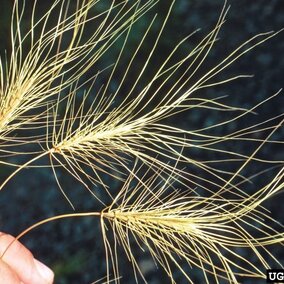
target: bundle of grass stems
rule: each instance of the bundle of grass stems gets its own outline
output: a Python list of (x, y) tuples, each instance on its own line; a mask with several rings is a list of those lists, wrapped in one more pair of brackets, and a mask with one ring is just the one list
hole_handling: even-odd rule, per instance
[[(33, 2), (28, 29), (22, 24), (26, 15), (25, 1), (15, 0), (11, 22), (11, 48), (0, 60), (0, 138), (1, 166), (13, 169), (0, 186), (3, 191), (17, 173), (27, 168), (40, 167), (40, 160), (48, 161), (60, 191), (73, 208), (74, 212), (51, 217), (34, 224), (18, 235), (17, 240), (33, 229), (46, 223), (60, 219), (90, 216), (100, 220), (106, 260), (106, 282), (124, 283), (120, 273), (120, 256), (116, 248), (122, 247), (133, 269), (134, 281), (147, 281), (132, 250), (133, 240), (140, 248), (141, 255), (147, 249), (156, 265), (164, 269), (171, 283), (176, 283), (174, 271), (178, 270), (187, 282), (193, 283), (192, 275), (197, 268), (203, 275), (203, 283), (238, 283), (245, 279), (266, 279), (266, 269), (283, 267), (270, 250), (270, 246), (281, 246), (284, 239), (283, 227), (264, 206), (265, 201), (279, 193), (283, 188), (284, 169), (282, 160), (268, 160), (257, 155), (267, 145), (283, 146), (283, 141), (274, 138), (283, 126), (283, 113), (251, 125), (220, 134), (213, 134), (215, 130), (225, 128), (257, 112), (259, 108), (281, 95), (281, 90), (277, 90), (270, 97), (247, 109), (229, 105), (223, 97), (202, 97), (202, 91), (252, 75), (240, 75), (226, 76), (226, 69), (244, 55), (281, 32), (268, 32), (256, 35), (244, 42), (209, 68), (204, 68), (211, 51), (218, 42), (219, 32), (225, 23), (229, 7), (225, 1), (215, 25), (201, 41), (181, 58), (176, 54), (197, 34), (197, 30), (178, 42), (159, 67), (151, 65), (176, 1), (171, 1), (166, 15), (137, 75), (133, 69), (144, 45), (148, 39), (157, 16), (153, 16), (136, 47), (129, 48), (129, 42), (137, 24), (160, 0), (133, 1), (79, 0), (75, 1), (55, 0), (42, 15), (37, 16), (38, 1)], [(57, 173), (60, 168), (88, 190), (100, 209), (89, 212), (77, 212)], [(191, 130), (181, 123), (169, 123), (170, 119), (180, 116), (189, 116), (195, 110), (231, 114), (214, 124)], [(244, 173), (254, 162), (267, 165), (265, 172), (273, 166), (274, 177), (252, 191), (246, 189), (252, 178), (261, 178), (262, 171), (250, 177)], [(120, 47), (114, 62), (102, 67), (101, 62), (112, 50), (119, 41)], [(224, 146), (250, 142), (253, 147), (248, 154)], [(210, 153), (212, 160), (198, 159), (191, 151)], [(118, 180), (121, 185), (119, 190), (113, 190), (110, 180)], [(24, 163), (12, 163), (11, 157), (24, 157)], [(245, 250), (255, 257), (248, 259), (242, 254)], [(99, 187), (105, 190), (106, 195), (96, 193)], [(226, 169), (223, 164), (236, 165)], [(113, 89), (111, 84), (114, 80), (118, 81)], [(151, 77), (144, 78), (150, 69)], [(118, 76), (122, 64), (124, 72)], [(131, 56), (124, 60), (131, 49)]]

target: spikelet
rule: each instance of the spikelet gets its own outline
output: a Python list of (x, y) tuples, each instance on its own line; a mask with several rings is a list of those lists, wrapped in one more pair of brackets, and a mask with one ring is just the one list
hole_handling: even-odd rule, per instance
[[(136, 242), (142, 251), (149, 251), (154, 260), (164, 268), (172, 283), (176, 283), (173, 274), (176, 267), (190, 283), (194, 283), (191, 279), (191, 274), (197, 273), (195, 268), (200, 268), (204, 277), (203, 283), (229, 283), (242, 283), (241, 279), (251, 279), (266, 278), (265, 270), (270, 268), (271, 262), (277, 267), (283, 267), (269, 251), (269, 245), (284, 243), (284, 234), (274, 229), (278, 224), (261, 205), (264, 201), (283, 189), (284, 168), (282, 168), (272, 181), (247, 198), (244, 187), (243, 195), (236, 198), (224, 198), (224, 191), (217, 193), (212, 193), (208, 196), (199, 196), (195, 190), (173, 190), (171, 177), (165, 183), (156, 175), (133, 185), (133, 175), (130, 175), (124, 186), (111, 205), (101, 213), (101, 223), (106, 252), (108, 260), (108, 275), (113, 275), (119, 280), (119, 258), (116, 246), (122, 246), (129, 260), (132, 264), (137, 281), (139, 274), (146, 281), (132, 250), (133, 242)], [(108, 238), (112, 233), (116, 245), (113, 245)], [(248, 251), (249, 258), (244, 258), (243, 251)], [(114, 270), (112, 274), (110, 267)]]
[[(54, 1), (47, 12), (39, 19), (35, 17), (37, 2), (35, 0), (28, 32), (22, 32), (22, 18), (24, 14), (25, 1), (16, 0), (14, 6), (11, 27), (11, 55), (0, 62), (0, 139), (5, 141), (5, 136), (12, 132), (15, 137), (14, 132), (27, 124), (35, 124), (40, 119), (46, 122), (47, 106), (57, 101), (58, 94), (70, 86), (86, 73), (113, 44), (130, 24), (134, 22), (150, 8), (154, 5), (156, 1), (148, 1), (144, 4), (139, 5), (140, 1), (134, 1), (130, 4), (126, 1), (110, 2), (100, 14), (92, 15), (91, 11), (103, 1), (97, 0), (85, 0), (74, 2), (77, 6), (76, 11), (71, 10), (69, 1), (63, 0)], [(92, 35), (87, 39), (83, 38), (85, 26), (91, 23), (96, 27)], [(57, 16), (55, 27), (49, 27), (50, 20)], [(69, 40), (67, 45), (61, 40), (67, 36)], [(30, 50), (26, 53), (24, 49)]]
[[(222, 103), (219, 98), (210, 99), (194, 96), (198, 90), (248, 76), (240, 75), (219, 81), (214, 81), (215, 77), (240, 57), (249, 51), (277, 34), (273, 32), (258, 35), (248, 40), (203, 75), (192, 81), (193, 77), (203, 65), (209, 53), (217, 39), (218, 34), (224, 22), (228, 10), (225, 5), (214, 29), (184, 58), (170, 65), (168, 64), (174, 57), (176, 52), (191, 35), (180, 42), (164, 62), (148, 83), (140, 86), (140, 82), (158, 44), (163, 28), (160, 32), (156, 40), (143, 68), (135, 80), (131, 76), (131, 68), (135, 63), (136, 57), (151, 27), (151, 23), (130, 61), (114, 93), (108, 94), (108, 87), (125, 51), (127, 52), (127, 36), (116, 63), (111, 71), (106, 85), (100, 87), (96, 94), (92, 93), (92, 86), (99, 80), (100, 72), (93, 77), (92, 85), (85, 93), (83, 99), (78, 99), (78, 93), (82, 86), (76, 85), (63, 100), (59, 99), (53, 114), (53, 124), (50, 131), (52, 137), (51, 142), (47, 141), (46, 151), (51, 155), (51, 159), (58, 163), (77, 179), (84, 183), (83, 175), (94, 184), (100, 183), (108, 188), (102, 179), (100, 172), (108, 173), (113, 177), (123, 180), (131, 170), (132, 161), (137, 158), (144, 164), (158, 169), (163, 166), (164, 171), (170, 173), (177, 158), (182, 163), (195, 167), (201, 172), (200, 176), (207, 176), (202, 180), (210, 183), (212, 179), (216, 179), (219, 184), (227, 183), (220, 173), (227, 175), (226, 179), (234, 178), (238, 173), (221, 171), (218, 167), (220, 163), (247, 160), (249, 156), (233, 151), (224, 150), (223, 145), (229, 141), (254, 141), (256, 145), (264, 141), (252, 137), (255, 133), (269, 130), (267, 123), (273, 121), (273, 118), (222, 136), (208, 134), (210, 130), (223, 127), (257, 110), (265, 101), (248, 110), (227, 105)], [(196, 108), (212, 110), (220, 112), (232, 112), (232, 117), (210, 127), (191, 131), (177, 125), (171, 126), (166, 123), (166, 119), (182, 112), (189, 111)], [(204, 161), (195, 159), (186, 154), (180, 156), (180, 152), (188, 153), (190, 149), (196, 149), (222, 156), (214, 161)], [(127, 95), (122, 93), (124, 83), (130, 85)], [(190, 175), (183, 171), (175, 168), (177, 175)], [(269, 127), (273, 131), (282, 125), (273, 125)], [(90, 167), (92, 174), (86, 173), (85, 166)], [(202, 178), (196, 181), (196, 186), (201, 186)], [(93, 103), (88, 107), (86, 102), (91, 99)], [(65, 109), (64, 114), (60, 116), (61, 108)], [(169, 16), (168, 14), (162, 27), (164, 27)], [(179, 74), (177, 81), (171, 79)], [(138, 84), (141, 90), (135, 93)], [(254, 154), (249, 159), (257, 160)], [(267, 139), (265, 143), (274, 143)], [(273, 141), (278, 144), (283, 141)], [(130, 83), (128, 77), (132, 79)]]
[[(37, 227), (52, 221), (69, 218), (87, 217), (100, 218), (103, 242), (105, 247), (106, 263), (106, 283), (123, 283), (123, 277), (120, 273), (120, 261), (122, 257), (119, 248), (123, 248), (128, 259), (132, 266), (136, 282), (140, 284), (140, 279), (147, 283), (133, 250), (138, 248), (142, 253), (149, 252), (154, 262), (165, 270), (171, 283), (177, 283), (174, 276), (174, 272), (177, 268), (189, 283), (193, 283), (192, 278), (199, 268), (203, 276), (202, 283), (242, 283), (242, 279), (254, 281), (254, 279), (266, 279), (265, 271), (271, 267), (283, 267), (269, 249), (273, 245), (282, 245), (284, 241), (284, 233), (278, 232), (279, 227), (283, 232), (283, 226), (273, 219), (263, 205), (265, 201), (283, 190), (284, 182), (284, 168), (282, 167), (271, 181), (248, 197), (245, 189), (247, 181), (234, 186), (239, 188), (239, 195), (235, 197), (233, 187), (229, 199), (224, 189), (215, 194), (209, 188), (204, 195), (200, 195), (197, 189), (186, 188), (176, 189), (177, 179), (173, 176), (167, 176), (167, 179), (162, 178), (163, 170), (152, 172), (153, 168), (138, 167), (136, 162), (133, 171), (128, 177), (112, 203), (100, 212), (91, 212), (64, 214), (45, 219), (33, 225), (18, 235), (16, 239), (19, 239)], [(247, 259), (244, 252), (251, 256)]]

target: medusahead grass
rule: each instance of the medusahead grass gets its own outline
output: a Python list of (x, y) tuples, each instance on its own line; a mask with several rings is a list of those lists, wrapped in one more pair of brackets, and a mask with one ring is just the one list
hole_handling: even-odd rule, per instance
[[(21, 170), (31, 166), (36, 161), (47, 156), (60, 189), (68, 201), (73, 206), (57, 176), (57, 167), (63, 168), (90, 191), (106, 208), (100, 212), (66, 214), (50, 218), (36, 224), (23, 233), (20, 237), (34, 227), (56, 219), (80, 216), (100, 217), (107, 262), (107, 281), (120, 281), (119, 258), (116, 249), (118, 243), (122, 246), (132, 264), (136, 277), (138, 273), (145, 280), (132, 252), (129, 240), (132, 235), (139, 246), (146, 245), (154, 259), (164, 268), (173, 283), (172, 264), (176, 266), (189, 282), (191, 277), (179, 260), (202, 269), (205, 282), (211, 283), (207, 275), (212, 275), (216, 284), (223, 279), (235, 284), (239, 277), (265, 278), (265, 269), (270, 268), (266, 255), (280, 265), (266, 247), (283, 241), (283, 234), (272, 228), (274, 221), (262, 207), (262, 203), (283, 188), (283, 169), (265, 185), (250, 196), (244, 188), (250, 178), (243, 176), (243, 170), (253, 162), (283, 164), (283, 161), (272, 161), (259, 158), (257, 154), (265, 144), (284, 144), (273, 139), (273, 135), (282, 125), (283, 114), (223, 135), (208, 134), (213, 129), (224, 127), (254, 112), (273, 97), (279, 95), (280, 91), (249, 109), (230, 106), (222, 102), (222, 98), (202, 98), (194, 95), (200, 90), (250, 76), (246, 75), (237, 75), (217, 81), (218, 75), (247, 52), (280, 33), (270, 32), (257, 35), (242, 44), (208, 70), (202, 71), (205, 62), (217, 39), (228, 12), (226, 2), (214, 28), (184, 58), (175, 60), (176, 53), (197, 31), (180, 41), (147, 82), (142, 80), (151, 63), (173, 6), (173, 2), (141, 70), (135, 79), (130, 75), (143, 45), (147, 40), (156, 16), (151, 21), (139, 44), (126, 64), (125, 70), (114, 92), (110, 93), (109, 87), (127, 50), (130, 34), (135, 28), (135, 24), (157, 1), (110, 1), (104, 10), (93, 15), (93, 11), (105, 0), (79, 1), (73, 12), (68, 1), (57, 0), (39, 20), (35, 17), (37, 2), (34, 4), (29, 32), (22, 33), (21, 24), (23, 12), (19, 1), (15, 1), (11, 27), (12, 33), (12, 55), (1, 61), (0, 116), (1, 162), (18, 168), (0, 185), (1, 190)], [(195, 130), (184, 129), (178, 125), (169, 125), (166, 120), (182, 112), (189, 112), (194, 109), (232, 113), (231, 117), (211, 126)], [(17, 145), (39, 144), (41, 149), (20, 166), (9, 163), (5, 156), (22, 154)], [(115, 63), (100, 70), (95, 66), (117, 41), (122, 41), (122, 46)], [(253, 142), (254, 150), (248, 154), (224, 148), (224, 144), (231, 142), (243, 143), (247, 141)], [(211, 153), (215, 160), (203, 161), (192, 157), (188, 153), (191, 148)], [(104, 181), (105, 174), (124, 183), (120, 193), (113, 193), (111, 185)], [(111, 204), (97, 195), (93, 185), (103, 185), (111, 200)], [(238, 252), (237, 248), (246, 248), (256, 255), (257, 263), (247, 260)], [(86, 39), (84, 29), (91, 23), (95, 23), (96, 29), (92, 35)], [(233, 170), (225, 170), (219, 165), (237, 162), (239, 166)], [(107, 227), (115, 235), (113, 246), (108, 236)], [(58, 19), (55, 26), (50, 28), (50, 20), (56, 14)], [(82, 78), (91, 69), (95, 69), (92, 75), (82, 82)], [(179, 183), (188, 190), (177, 190), (174, 183)], [(265, 139), (256, 138), (256, 133), (267, 133)], [(109, 75), (104, 85), (100, 82), (107, 71)], [(199, 170), (200, 176), (190, 172), (191, 167)], [(37, 130), (39, 134), (29, 135), (31, 129)], [(23, 51), (26, 44), (30, 47), (28, 52)], [(272, 226), (265, 224), (264, 219), (268, 219)], [(124, 92), (126, 81), (129, 89)], [(62, 41), (66, 36), (68, 44)], [(83, 96), (79, 94), (85, 89)]]
[[(272, 218), (262, 206), (263, 202), (283, 189), (284, 169), (279, 170), (276, 176), (266, 185), (250, 196), (243, 192), (243, 197), (231, 198), (224, 198), (222, 192), (218, 193), (209, 192), (209, 196), (200, 196), (194, 189), (180, 190), (173, 187), (177, 179), (173, 176), (168, 176), (166, 181), (162, 179), (163, 169), (150, 177), (147, 177), (152, 168), (145, 169), (135, 164), (133, 171), (124, 182), (123, 186), (111, 204), (100, 212), (95, 212), (64, 214), (49, 218), (32, 225), (17, 237), (19, 239), (33, 229), (48, 222), (60, 219), (80, 217), (89, 217), (100, 218), (103, 241), (105, 246), (107, 269), (106, 283), (113, 282), (120, 283), (120, 255), (117, 250), (118, 246), (122, 246), (128, 259), (132, 265), (136, 282), (140, 276), (143, 282), (147, 282), (133, 253), (133, 239), (143, 253), (146, 247), (155, 262), (163, 267), (168, 275), (171, 283), (176, 283), (173, 275), (176, 268), (182, 273), (189, 283), (194, 283), (191, 279), (191, 272), (192, 267), (200, 268), (203, 273), (203, 283), (223, 283), (224, 279), (227, 283), (239, 283), (239, 278), (244, 279), (265, 279), (267, 270), (272, 263), (278, 267), (283, 265), (269, 252), (269, 246), (282, 243), (284, 239), (284, 235), (272, 227), (274, 223), (279, 225), (277, 221)], [(243, 254), (244, 250), (248, 254), (256, 256), (256, 260), (252, 261), (252, 256), (248, 259)], [(134, 181), (141, 172), (141, 177), (138, 181)], [(236, 185), (241, 189), (241, 184)]]
[[(15, 1), (11, 25), (11, 44), (12, 48), (10, 57), (2, 59), (0, 63), (1, 77), (0, 85), (1, 93), (1, 117), (0, 128), (1, 138), (4, 139), (7, 134), (33, 121), (35, 117), (26, 117), (29, 111), (42, 107), (56, 99), (60, 92), (78, 80), (107, 51), (128, 26), (134, 22), (152, 6), (155, 1), (148, 1), (140, 6), (138, 1), (129, 2), (124, 0), (119, 3), (112, 2), (99, 14), (89, 16), (90, 11), (102, 2), (98, 0), (84, 1), (77, 1), (77, 10), (69, 12), (69, 1), (55, 0), (47, 12), (38, 19), (35, 16), (38, 1), (34, 1), (29, 30), (24, 34), (21, 27), (25, 1)], [(82, 40), (85, 24), (98, 24), (96, 31), (86, 40)], [(62, 42), (62, 38), (69, 33), (69, 41), (66, 47)], [(53, 28), (48, 28), (49, 24), (54, 16), (58, 17)], [(28, 48), (28, 52), (24, 51), (23, 47)], [(42, 116), (46, 118), (46, 112)], [(92, 56), (87, 56), (92, 52)]]

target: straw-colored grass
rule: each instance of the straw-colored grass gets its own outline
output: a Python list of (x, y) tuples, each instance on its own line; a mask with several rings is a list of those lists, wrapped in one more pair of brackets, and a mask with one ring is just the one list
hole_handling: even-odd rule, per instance
[[(231, 106), (223, 102), (222, 98), (203, 98), (196, 94), (201, 90), (251, 76), (247, 75), (237, 75), (217, 81), (219, 73), (226, 74), (226, 68), (248, 52), (280, 32), (269, 32), (257, 35), (243, 43), (208, 70), (202, 71), (207, 58), (218, 39), (219, 32), (225, 21), (229, 9), (225, 3), (215, 26), (184, 58), (176, 60), (175, 55), (197, 31), (180, 41), (148, 81), (142, 81), (151, 63), (173, 6), (173, 2), (141, 70), (135, 79), (131, 74), (142, 47), (147, 40), (156, 16), (151, 21), (126, 66), (114, 91), (110, 92), (110, 85), (127, 51), (129, 37), (137, 21), (159, 1), (109, 1), (102, 12), (94, 12), (104, 0), (78, 1), (74, 11), (69, 7), (70, 3), (64, 0), (56, 0), (39, 20), (36, 16), (37, 0), (34, 5), (29, 30), (23, 33), (21, 25), (24, 13), (19, 1), (15, 1), (11, 26), (12, 53), (0, 61), (0, 151), (3, 155), (0, 162), (17, 168), (0, 186), (1, 190), (19, 172), (44, 157), (49, 157), (50, 165), (60, 189), (69, 202), (73, 206), (57, 176), (57, 167), (62, 168), (90, 191), (106, 208), (101, 212), (79, 213), (56, 216), (40, 222), (23, 232), (19, 237), (36, 227), (50, 221), (62, 218), (85, 216), (100, 217), (107, 264), (107, 281), (120, 281), (118, 245), (122, 246), (133, 266), (134, 272), (145, 280), (132, 252), (129, 239), (133, 237), (141, 248), (146, 246), (153, 257), (166, 271), (170, 280), (174, 282), (172, 263), (192, 284), (191, 278), (183, 263), (202, 269), (205, 283), (211, 283), (207, 275), (212, 275), (217, 284), (223, 279), (236, 284), (239, 277), (265, 278), (265, 269), (269, 268), (268, 256), (278, 265), (280, 265), (266, 246), (283, 242), (284, 234), (273, 229), (274, 221), (262, 206), (264, 201), (283, 189), (283, 167), (267, 184), (250, 195), (244, 190), (249, 178), (243, 176), (243, 170), (253, 162), (272, 163), (283, 166), (283, 161), (273, 161), (259, 157), (258, 152), (267, 144), (283, 145), (283, 141), (275, 141), (273, 135), (283, 124), (282, 115), (221, 135), (210, 134), (213, 129), (225, 127), (255, 112), (272, 98), (281, 94), (280, 91), (249, 109)], [(178, 125), (168, 125), (168, 119), (183, 112), (187, 115), (194, 109), (231, 113), (231, 117), (222, 120), (214, 125), (195, 130), (189, 130)], [(8, 155), (22, 155), (20, 145), (39, 144), (41, 150), (31, 151), (26, 162), (20, 165), (9, 163)], [(102, 69), (99, 65), (100, 60), (119, 41), (123, 41), (115, 63)], [(241, 143), (250, 141), (254, 146), (254, 150), (248, 154), (222, 147), (228, 142)], [(191, 148), (214, 154), (214, 159), (208, 161), (196, 159), (188, 154)], [(91, 185), (102, 185), (112, 200), (111, 205), (97, 196)], [(104, 181), (105, 174), (124, 183), (119, 193), (114, 193), (110, 185)], [(247, 249), (257, 257), (257, 264), (245, 258), (238, 251), (239, 247)], [(86, 40), (85, 29), (90, 24), (96, 25), (94, 32)], [(221, 165), (225, 163), (237, 163), (238, 167), (226, 172)], [(105, 73), (109, 74), (105, 82), (96, 88)], [(108, 231), (114, 232), (114, 245), (108, 237)], [(179, 183), (188, 190), (178, 190), (174, 183)], [(257, 138), (256, 133), (268, 133), (265, 138)], [(200, 171), (200, 176), (190, 172), (191, 167)], [(56, 15), (55, 26), (50, 28), (51, 19)], [(91, 69), (94, 75), (87, 77)], [(126, 94), (124, 86), (127, 82), (128, 86)], [(207, 194), (199, 195), (199, 189)]]

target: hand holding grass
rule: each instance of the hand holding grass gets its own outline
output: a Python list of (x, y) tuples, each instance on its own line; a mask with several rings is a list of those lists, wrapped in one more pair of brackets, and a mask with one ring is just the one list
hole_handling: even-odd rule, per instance
[[(267, 200), (282, 191), (284, 186), (284, 162), (281, 156), (265, 158), (271, 147), (283, 147), (284, 142), (279, 133), (284, 123), (283, 112), (262, 118), (262, 106), (280, 96), (281, 90), (276, 89), (274, 95), (242, 108), (243, 103), (232, 106), (227, 103), (223, 95), (207, 94), (206, 89), (251, 76), (246, 74), (232, 74), (228, 67), (251, 50), (280, 33), (271, 31), (255, 35), (231, 51), (223, 53), (212, 65), (210, 56), (218, 42), (229, 8), (226, 0), (214, 27), (194, 45), (196, 30), (175, 44), (171, 52), (166, 54), (158, 66), (155, 57), (162, 56), (158, 49), (175, 1), (171, 0), (167, 13), (158, 26), (154, 40), (150, 33), (157, 16), (153, 16), (144, 29), (136, 46), (132, 40), (132, 34), (139, 35), (135, 26), (152, 7), (163, 1), (155, 0), (142, 1), (138, 0), (79, 0), (75, 1), (57, 0), (42, 14), (36, 0), (31, 12), (25, 0), (15, 0), (11, 24), (11, 48), (0, 61), (0, 170), (8, 174), (0, 184), (0, 192), (21, 170), (30, 169), (29, 174), (36, 174), (32, 168), (42, 168), (52, 173), (60, 191), (73, 208), (83, 210), (52, 216), (32, 224), (15, 238), (0, 232), (0, 283), (53, 283), (53, 273), (36, 259), (18, 240), (32, 230), (51, 221), (68, 218), (89, 217), (100, 219), (101, 245), (105, 252), (105, 283), (126, 283), (123, 277), (122, 248), (132, 266), (135, 283), (148, 282), (136, 253), (137, 247), (140, 255), (148, 252), (156, 265), (163, 268), (171, 283), (181, 283), (177, 271), (190, 283), (242, 283), (245, 278), (266, 279), (265, 269), (281, 266), (280, 260), (269, 251), (271, 246), (282, 244), (284, 239), (283, 226), (271, 216), (269, 210), (264, 207)], [(91, 207), (85, 207), (84, 199), (72, 193), (73, 183), (64, 186), (61, 172), (67, 174), (95, 197)], [(199, 268), (203, 280), (196, 282), (192, 271)], [(217, 119), (205, 119), (203, 112), (217, 113)], [(141, 51), (146, 41), (152, 42), (150, 50)], [(274, 174), (265, 178), (263, 174), (268, 171)], [(179, 54), (181, 47), (186, 47), (185, 53)], [(34, 210), (32, 200), (27, 210)], [(260, 120), (250, 118), (259, 113)], [(47, 277), (40, 276), (40, 271), (47, 273)], [(181, 112), (185, 119), (177, 119)], [(22, 22), (28, 16), (30, 21)]]

